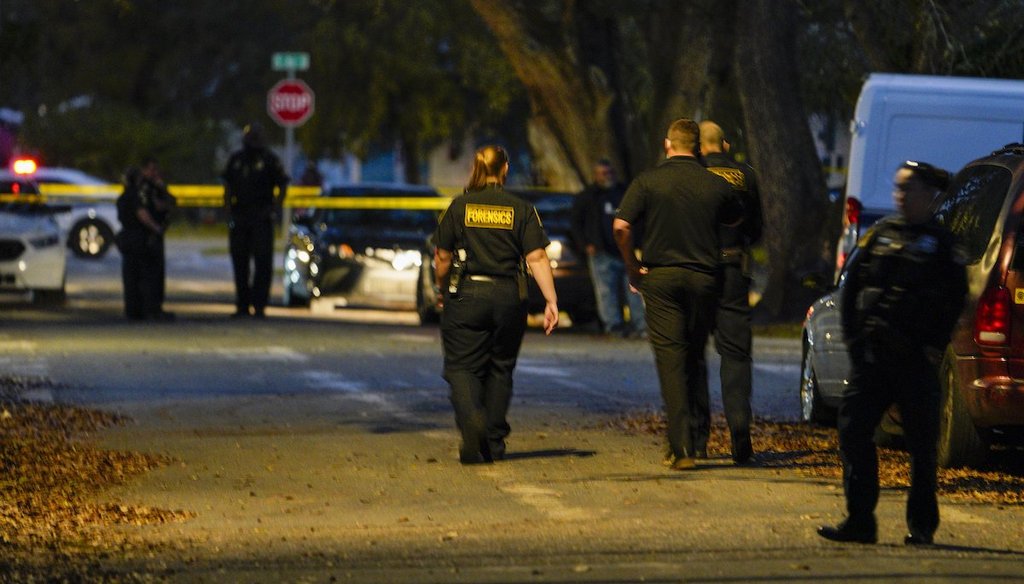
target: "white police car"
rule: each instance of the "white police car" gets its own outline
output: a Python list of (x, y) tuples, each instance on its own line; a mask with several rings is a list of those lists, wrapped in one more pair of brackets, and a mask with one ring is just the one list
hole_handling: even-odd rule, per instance
[[(114, 236), (121, 228), (116, 209), (116, 198), (120, 193), (120, 187), (76, 169), (52, 167), (37, 167), (34, 161), (28, 158), (16, 160), (12, 165), (13, 171), (0, 171), (0, 180), (16, 180), (20, 177), (28, 178), (41, 185), (48, 200), (69, 206), (69, 211), (56, 217), (66, 237), (68, 246), (76, 256), (87, 259), (96, 259), (104, 256), (113, 246)], [(63, 196), (68, 190), (81, 191), (93, 198), (83, 199)]]
[(38, 188), (31, 180), (23, 178), (8, 179), (0, 178), (0, 293), (31, 293), (33, 303), (41, 304), (59, 304), (65, 300), (66, 264), (66, 247), (63, 233), (55, 216), (68, 209), (44, 204), (37, 200)]

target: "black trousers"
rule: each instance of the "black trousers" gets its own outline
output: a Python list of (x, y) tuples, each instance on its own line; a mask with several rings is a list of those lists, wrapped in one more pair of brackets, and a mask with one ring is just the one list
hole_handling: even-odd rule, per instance
[[(750, 427), (752, 415), (751, 406), (752, 384), (752, 339), (749, 298), (750, 278), (745, 275), (740, 262), (725, 264), (722, 268), (722, 284), (716, 317), (714, 333), (715, 347), (721, 358), (720, 377), (724, 412), (730, 431), (733, 456), (741, 456), (751, 451)], [(705, 433), (704, 443), (710, 428), (710, 418), (702, 429)]]
[(843, 396), (838, 414), (840, 449), (843, 465), (843, 482), (849, 522), (858, 527), (874, 528), (875, 524), (874, 512), (879, 495), (877, 450), (873, 440), (875, 430), (886, 410), (893, 403), (899, 404), (903, 425), (906, 445), (910, 455), (910, 475), (911, 483), (906, 512), (907, 527), (914, 533), (931, 536), (939, 525), (939, 513), (936, 495), (937, 483), (937, 441), (939, 425), (940, 384), (937, 369), (926, 357), (922, 349), (912, 347), (898, 352), (891, 348), (881, 349), (858, 341), (850, 347), (852, 370), (850, 383)]
[(132, 233), (124, 232), (120, 233), (122, 264), (122, 277), (125, 312), (126, 317), (133, 320), (141, 320), (159, 315), (163, 311), (162, 307), (165, 291), (165, 253), (163, 237), (147, 232), (141, 233)]
[[(263, 313), (268, 304), (272, 276), (273, 256), (274, 222), (269, 213), (264, 217), (232, 217), (229, 234), (229, 245), (235, 281), (236, 297), (236, 311), (248, 314), (250, 306), (258, 314)], [(250, 262), (253, 268), (250, 273)]]
[(710, 416), (706, 366), (704, 352), (713, 323), (717, 299), (717, 281), (716, 276), (680, 267), (655, 267), (641, 281), (641, 290), (645, 303), (649, 336), (655, 359), (667, 420), (668, 445), (675, 456), (694, 456), (697, 451), (706, 449), (707, 435), (700, 430)]
[(513, 373), (526, 327), (527, 306), (519, 297), (518, 287), (513, 277), (492, 282), (477, 282), (463, 276), (459, 292), (455, 297), (446, 297), (441, 322), (441, 329), (444, 352), (444, 378), (450, 385), (450, 399), (454, 409), (456, 423), (462, 438), (461, 453), (465, 458), (483, 454), (498, 459), (504, 456), (506, 438), (511, 430), (507, 417), (513, 386)]

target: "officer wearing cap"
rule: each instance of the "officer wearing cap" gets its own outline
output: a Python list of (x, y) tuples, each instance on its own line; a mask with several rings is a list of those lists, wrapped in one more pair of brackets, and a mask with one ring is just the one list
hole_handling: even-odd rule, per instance
[(952, 234), (935, 220), (934, 212), (949, 182), (949, 173), (926, 163), (907, 161), (895, 174), (893, 197), (898, 214), (879, 220), (861, 240), (847, 264), (840, 294), (842, 326), (851, 361), (851, 379), (842, 397), (837, 421), (848, 517), (837, 526), (819, 526), (818, 534), (829, 540), (872, 544), (877, 541), (877, 525), (874, 512), (879, 497), (878, 464), (873, 434), (885, 411), (893, 402), (899, 406), (911, 470), (906, 516), (909, 531), (903, 542), (908, 545), (930, 545), (940, 520), (937, 499), (937, 442), (939, 426), (940, 383), (937, 370), (952, 330), (962, 310), (967, 289), (965, 268)]
[(498, 146), (485, 146), (476, 152), (471, 175), (465, 193), (455, 198), (443, 215), (434, 236), (437, 246), (435, 257), (437, 283), (443, 305), (441, 327), (444, 355), (444, 377), (451, 389), (450, 398), (461, 437), (460, 462), (464, 464), (489, 463), (503, 458), (510, 429), (506, 417), (512, 394), (513, 372), (527, 324), (525, 260), (545, 299), (544, 330), (549, 335), (558, 324), (558, 308), (552, 273), (545, 249), (549, 242), (535, 208), (529, 203), (504, 191), (503, 186), (509, 168), (507, 154)]
[[(723, 407), (730, 433), (732, 458), (738, 465), (748, 462), (753, 454), (750, 430), (752, 415), (751, 405), (752, 383), (752, 338), (749, 297), (751, 283), (750, 270), (750, 246), (760, 239), (763, 225), (760, 197), (755, 173), (749, 165), (737, 161), (729, 153), (729, 144), (720, 125), (707, 119), (699, 124), (701, 153), (708, 170), (726, 179), (743, 200), (743, 221), (737, 225), (724, 225), (719, 227), (722, 281), (713, 334), (716, 349), (721, 358), (720, 376)], [(706, 419), (699, 429), (705, 444), (710, 431), (710, 419)]]
[(272, 274), (274, 227), (289, 181), (279, 158), (265, 146), (262, 127), (254, 122), (244, 128), (243, 148), (231, 155), (222, 176), (225, 186), (225, 204), (229, 217), (229, 244), (236, 289), (236, 306), (235, 317), (264, 317), (269, 298)]

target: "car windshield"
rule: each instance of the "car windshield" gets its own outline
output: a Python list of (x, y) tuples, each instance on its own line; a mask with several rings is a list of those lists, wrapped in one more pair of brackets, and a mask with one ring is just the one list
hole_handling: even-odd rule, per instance
[(566, 193), (528, 192), (518, 194), (535, 206), (545, 229), (552, 232), (564, 233), (571, 231), (572, 219), (572, 209), (574, 201), (574, 196)]
[(384, 228), (413, 231), (427, 233), (432, 231), (437, 227), (436, 213), (428, 210), (386, 209), (332, 209), (326, 211), (322, 221), (331, 227), (361, 227), (369, 229), (378, 228)]
[(17, 199), (21, 196), (28, 195), (38, 195), (38, 189), (31, 181), (15, 180), (0, 180), (0, 210), (8, 213), (31, 214), (35, 214), (49, 212), (49, 208), (35, 200), (31, 201), (21, 201)]

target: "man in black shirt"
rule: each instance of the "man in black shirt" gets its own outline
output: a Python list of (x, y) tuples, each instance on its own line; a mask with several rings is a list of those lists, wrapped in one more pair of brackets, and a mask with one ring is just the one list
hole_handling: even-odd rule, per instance
[[(236, 286), (236, 317), (245, 317), (251, 314), (261, 319), (269, 300), (272, 271), (274, 224), (286, 192), (289, 179), (278, 157), (264, 145), (262, 128), (257, 124), (250, 124), (244, 129), (243, 148), (231, 156), (222, 175), (225, 186), (225, 205), (229, 214), (229, 244)], [(253, 276), (250, 284), (250, 260), (253, 265)]]
[[(749, 165), (736, 161), (728, 152), (728, 145), (721, 127), (712, 121), (705, 120), (700, 123), (702, 157), (708, 170), (726, 179), (742, 199), (744, 212), (742, 222), (735, 226), (720, 226), (719, 233), (722, 249), (722, 289), (718, 304), (714, 332), (715, 347), (721, 357), (720, 374), (723, 408), (730, 431), (733, 461), (741, 464), (746, 462), (754, 455), (750, 436), (752, 380), (752, 339), (749, 297), (751, 281), (749, 266), (750, 262), (750, 246), (760, 239), (762, 230), (762, 214), (756, 175)], [(710, 420), (705, 420), (700, 429), (704, 437), (710, 433)]]
[[(706, 441), (696, 430), (708, 414), (708, 395), (704, 349), (712, 327), (717, 298), (721, 247), (718, 231), (719, 224), (739, 222), (742, 210), (738, 197), (727, 181), (705, 169), (698, 160), (699, 128), (694, 120), (680, 119), (672, 123), (664, 143), (667, 160), (636, 178), (626, 192), (613, 225), (615, 236), (632, 285), (642, 293), (646, 305), (649, 336), (654, 353), (667, 418), (668, 450), (665, 463), (675, 470), (695, 469), (697, 455), (706, 451)], [(636, 258), (633, 225), (642, 225), (642, 263)]]
[[(599, 316), (605, 333), (641, 337), (646, 336), (645, 313), (642, 300), (638, 295), (629, 293), (625, 268), (612, 232), (612, 223), (624, 193), (624, 188), (616, 179), (615, 172), (609, 160), (600, 160), (594, 167), (594, 182), (586, 189), (577, 195), (573, 206), (572, 223), (573, 238), (577, 246), (586, 254)], [(629, 304), (629, 327), (625, 324), (623, 314), (623, 300)]]

